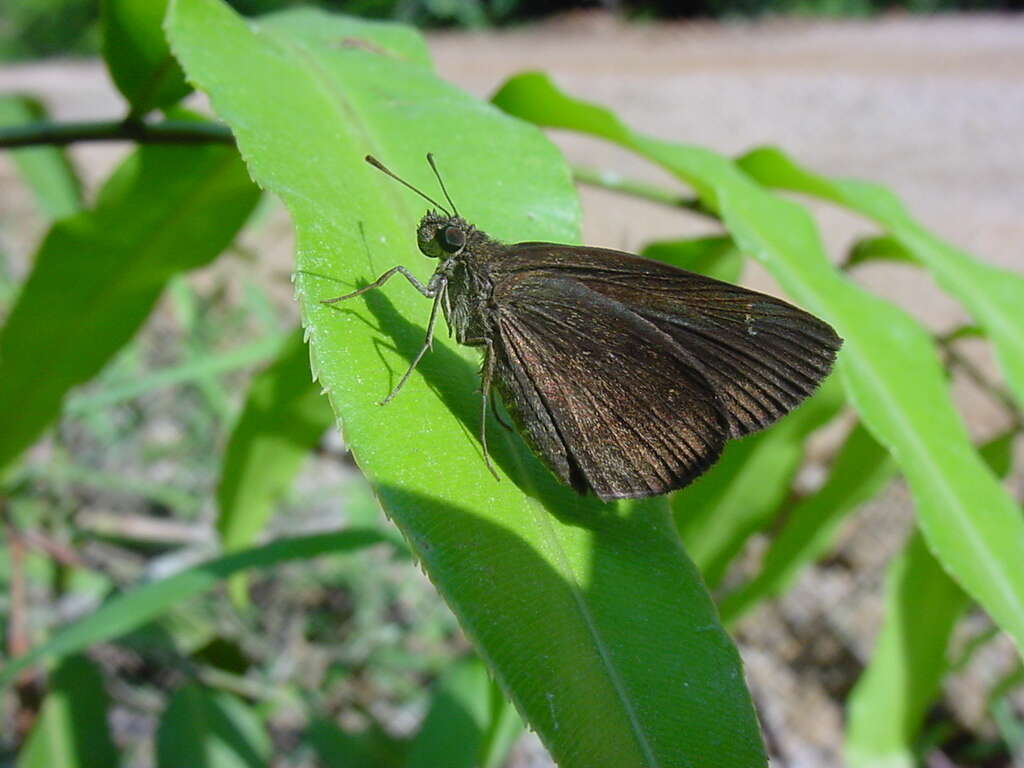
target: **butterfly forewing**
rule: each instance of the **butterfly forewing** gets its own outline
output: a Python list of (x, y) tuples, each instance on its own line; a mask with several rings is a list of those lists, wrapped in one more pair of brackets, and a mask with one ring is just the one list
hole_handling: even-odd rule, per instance
[(503, 274), (526, 273), (575, 280), (657, 327), (687, 353), (716, 394), (728, 420), (728, 437), (739, 437), (769, 425), (809, 396), (831, 369), (841, 341), (828, 324), (779, 299), (630, 254), (602, 249), (527, 242), (510, 248), (495, 267)]
[(496, 346), (495, 376), (504, 400), (532, 445), (561, 479), (581, 492), (591, 490), (604, 500), (660, 494), (685, 485), (717, 459), (729, 431), (723, 406), (687, 352), (649, 321), (572, 277), (525, 271), (509, 274), (495, 283), (493, 295), (500, 341)]

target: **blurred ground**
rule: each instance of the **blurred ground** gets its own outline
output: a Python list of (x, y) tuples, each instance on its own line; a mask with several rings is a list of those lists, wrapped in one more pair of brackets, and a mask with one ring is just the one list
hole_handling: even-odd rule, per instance
[[(891, 186), (925, 226), (989, 262), (1022, 271), (1024, 232), (1024, 16), (889, 17), (868, 21), (644, 25), (626, 26), (601, 14), (587, 14), (505, 32), (434, 34), (430, 41), (440, 73), (480, 96), (488, 96), (509, 75), (525, 69), (545, 69), (569, 93), (607, 105), (634, 127), (659, 137), (701, 144), (733, 155), (761, 144), (779, 144), (810, 167), (831, 175), (868, 178)], [(857, 516), (835, 558), (810, 570), (781, 604), (760, 611), (742, 625), (739, 634), (756, 696), (778, 765), (824, 768), (838, 764), (843, 698), (870, 649), (878, 617), (878, 596), (883, 564), (899, 549), (910, 520), (905, 489), (897, 485)], [(22, 90), (41, 96), (61, 119), (106, 119), (119, 113), (120, 103), (98, 62), (57, 62), (0, 69), (0, 91)], [(587, 243), (635, 250), (649, 240), (709, 232), (708, 222), (598, 190), (583, 190)], [(897, 302), (938, 331), (953, 328), (967, 319), (957, 306), (907, 268), (867, 266), (855, 278)], [(26, 259), (39, 230), (30, 228), (31, 204), (19, 188), (9, 162), (0, 157), (0, 238), (5, 251)], [(570, 161), (670, 185), (668, 177), (640, 160), (595, 141), (556, 134)], [(855, 237), (873, 232), (869, 224), (822, 206), (813, 206), (833, 257), (838, 259)], [(1002, 412), (959, 381), (956, 389), (973, 436), (990, 437), (1006, 423)], [(116, 146), (79, 146), (72, 151), (88, 180), (99, 180), (124, 149)], [(273, 259), (275, 274), (287, 274), (291, 251), (286, 222), (262, 230), (270, 236), (258, 244), (262, 257)], [(529, 739), (518, 750), (516, 766), (549, 764)], [(981, 718), (969, 686), (952, 697), (964, 708), (961, 721)], [(754, 265), (744, 282), (770, 291), (772, 281)], [(991, 362), (979, 348), (976, 362), (992, 374)], [(998, 642), (990, 666), (1004, 664)]]

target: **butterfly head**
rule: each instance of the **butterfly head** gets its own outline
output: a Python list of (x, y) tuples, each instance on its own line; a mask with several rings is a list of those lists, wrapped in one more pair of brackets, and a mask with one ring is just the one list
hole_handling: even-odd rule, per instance
[(471, 227), (466, 221), (457, 215), (452, 216), (432, 210), (425, 214), (420, 223), (417, 232), (418, 247), (423, 254), (431, 258), (445, 258), (457, 255), (464, 249), (469, 239)]

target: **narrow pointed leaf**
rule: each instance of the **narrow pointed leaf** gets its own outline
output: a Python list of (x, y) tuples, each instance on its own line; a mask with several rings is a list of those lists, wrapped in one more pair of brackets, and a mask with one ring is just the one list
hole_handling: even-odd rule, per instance
[(317, 718), (311, 722), (304, 735), (305, 740), (316, 754), (318, 768), (404, 768), (404, 758), (409, 742), (391, 736), (375, 723), (361, 732), (353, 734), (348, 733), (332, 722)]
[(118, 754), (112, 739), (107, 719), (110, 700), (105, 690), (101, 672), (95, 664), (82, 656), (73, 656), (64, 660), (49, 677), (49, 689), (29, 736), (17, 759), (17, 768), (107, 768), (118, 763)]
[(921, 722), (947, 669), (946, 651), (950, 633), (969, 600), (927, 549), (920, 535), (915, 533), (908, 543), (903, 554), (890, 566), (886, 581), (886, 619), (869, 666), (850, 696), (847, 738), (844, 750), (850, 768), (873, 768), (877, 766), (913, 768), (917, 763), (911, 748)]
[(859, 239), (850, 250), (846, 263), (847, 268), (872, 261), (885, 261), (906, 263), (916, 265), (920, 263), (911, 252), (906, 249), (899, 240), (891, 236), (876, 236)]
[(146, 147), (137, 150), (125, 160), (104, 187), (94, 209), (57, 222), (48, 233), (36, 257), (34, 266), (0, 334), (0, 468), (32, 443), (57, 415), (68, 389), (91, 378), (131, 338), (152, 310), (166, 283), (174, 274), (209, 263), (233, 239), (259, 196), (232, 146)]
[[(885, 618), (868, 665), (850, 696), (845, 752), (850, 768), (901, 767), (911, 768), (917, 764), (913, 748), (924, 717), (940, 691), (941, 682), (951, 667), (947, 652), (950, 638), (957, 621), (970, 602), (968, 597), (927, 549), (919, 533), (915, 531), (905, 546), (902, 555), (891, 563), (887, 574)], [(993, 440), (980, 450), (994, 472), (1003, 477), (1010, 470), (1015, 433), (1011, 432)]]
[(441, 765), (451, 768), (476, 768), (488, 720), (490, 686), (486, 668), (477, 658), (470, 658), (458, 662), (445, 672), (436, 685), (429, 710), (412, 742), (405, 766), (407, 768), (430, 768)]
[(861, 213), (879, 223), (896, 242), (932, 273), (942, 289), (961, 302), (990, 339), (998, 362), (1019, 406), (1024, 409), (1024, 307), (1024, 275), (983, 263), (964, 251), (942, 240), (921, 226), (892, 192), (881, 185), (848, 179), (831, 179), (802, 168), (787, 155), (776, 148), (766, 147), (750, 152), (737, 160), (739, 167), (763, 184), (818, 196)]
[(878, 493), (895, 473), (895, 466), (886, 452), (863, 426), (858, 423), (847, 437), (831, 465), (828, 477), (822, 487), (789, 510), (785, 524), (772, 541), (763, 559), (760, 570), (755, 577), (718, 602), (723, 620), (731, 625), (761, 600), (782, 594), (800, 570), (823, 554), (832, 541), (839, 525), (846, 516)]
[(162, 23), (169, 0), (104, 0), (101, 4), (100, 24), (103, 41), (102, 53), (112, 80), (129, 103), (133, 114), (140, 116), (154, 109), (172, 106), (191, 91), (184, 78), (184, 74), (172, 55), (162, 29)]
[(928, 544), (940, 561), (1024, 651), (1024, 569), (1019, 568), (1024, 547), (1024, 514), (979, 457), (950, 398), (949, 388), (929, 333), (902, 310), (870, 294), (838, 273), (829, 263), (812, 218), (801, 206), (769, 194), (724, 157), (702, 148), (654, 139), (633, 132), (608, 110), (570, 98), (559, 91), (544, 75), (533, 73), (514, 77), (493, 97), (495, 102), (511, 113), (542, 125), (572, 129), (606, 138), (642, 154), (692, 185), (706, 205), (716, 210), (741, 249), (763, 261), (785, 290), (802, 306), (829, 321), (846, 341), (837, 364), (849, 398), (870, 431), (895, 456), (915, 498), (919, 524)]
[[(222, 463), (217, 493), (218, 512), (217, 527), (225, 551), (238, 550), (253, 543), (269, 518), (277, 501), (286, 493), (310, 452), (334, 421), (330, 405), (311, 376), (308, 349), (303, 341), (301, 329), (297, 329), (283, 345), (276, 360), (264, 371), (253, 378), (243, 410), (230, 435)], [(245, 602), (246, 578), (239, 576), (232, 579), (230, 589), (237, 605)]]
[(230, 435), (224, 457), (217, 494), (219, 513), (217, 524), (223, 547), (230, 552), (251, 544), (262, 529), (275, 503), (288, 488), (303, 462), (322, 435), (334, 422), (329, 405), (311, 378), (308, 352), (300, 330), (296, 330), (283, 344), (276, 360), (265, 370), (253, 378), (243, 410)]
[(196, 683), (188, 683), (175, 692), (161, 717), (156, 736), (156, 768), (258, 768), (270, 764), (271, 742), (260, 716), (244, 701), (226, 692), (210, 690)]

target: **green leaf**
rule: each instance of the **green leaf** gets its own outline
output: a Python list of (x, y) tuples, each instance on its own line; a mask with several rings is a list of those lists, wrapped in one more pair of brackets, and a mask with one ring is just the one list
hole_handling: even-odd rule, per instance
[(228, 693), (209, 690), (195, 683), (189, 683), (178, 689), (172, 697), (160, 720), (156, 736), (156, 764), (158, 768), (263, 768), (269, 764), (271, 749), (270, 739), (259, 716), (242, 700)]
[(172, 106), (192, 90), (185, 80), (184, 74), (172, 55), (161, 26), (169, 0), (102, 0), (101, 7), (102, 52), (111, 78), (129, 103), (133, 115), (140, 116), (155, 109)]
[[(343, 425), (346, 441), (388, 512), (508, 694), (565, 768), (606, 764), (638, 766), (697, 761), (709, 766), (764, 766), (764, 754), (737, 654), (716, 620), (714, 606), (682, 551), (662, 501), (606, 506), (561, 487), (521, 441), (489, 421), (489, 446), (501, 480), (496, 483), (483, 466), (479, 442), (478, 353), (439, 337), (399, 396), (384, 409), (376, 405), (420, 348), (430, 304), (400, 279), (375, 292), (332, 307), (320, 305), (403, 261), (424, 279), (433, 267), (415, 249), (415, 229), (424, 202), (362, 162), (367, 151), (430, 192), (438, 189), (422, 156), (432, 149), (459, 210), (490, 235), (510, 240), (542, 239), (573, 242), (578, 234), (578, 208), (568, 170), (543, 134), (439, 80), (423, 64), (383, 52), (378, 27), (319, 13), (315, 37), (281, 25), (278, 18), (246, 22), (215, 0), (176, 0), (169, 15), (169, 33), (178, 59), (234, 132), (253, 177), (284, 200), (298, 229), (298, 289), (316, 370)], [(344, 47), (327, 41), (339, 37), (352, 40)]]
[(842, 404), (842, 391), (837, 379), (831, 376), (816, 394), (770, 429), (729, 444), (718, 464), (691, 486), (675, 494), (672, 501), (674, 517), (687, 551), (700, 569), (706, 582), (712, 589), (720, 584), (730, 563), (750, 536), (770, 523), (789, 493), (792, 481), (803, 460), (807, 436), (834, 416)]
[(1019, 716), (1013, 697), (1006, 695), (990, 705), (990, 711), (1001, 738), (1010, 754), (1011, 764), (1024, 764), (1024, 719)]
[(951, 342), (966, 338), (979, 338), (984, 337), (984, 333), (979, 326), (972, 324), (965, 324), (958, 327), (952, 331), (947, 333), (943, 337), (944, 341)]
[(1024, 275), (985, 264), (927, 231), (913, 218), (894, 194), (883, 186), (855, 180), (831, 179), (813, 173), (801, 167), (779, 149), (768, 147), (755, 150), (738, 159), (738, 165), (763, 184), (815, 195), (856, 211), (874, 220), (887, 230), (890, 236), (931, 272), (942, 289), (962, 303), (978, 324), (984, 328), (993, 345), (996, 359), (1020, 407), (1024, 408), (1024, 307)]
[(513, 747), (524, 731), (524, 723), (499, 686), (491, 679), (489, 686), (490, 696), (489, 724), (484, 736), (479, 762), (480, 768), (503, 768), (508, 761), (508, 757)]
[(0, 467), (4, 467), (34, 441), (59, 412), (66, 390), (91, 378), (130, 339), (149, 314), (170, 276), (209, 263), (234, 237), (259, 196), (232, 147), (208, 145), (183, 147), (145, 146), (128, 156), (104, 187), (94, 210), (61, 220), (52, 227), (39, 249), (34, 266), (0, 334), (0, 451)]
[(321, 718), (314, 718), (303, 736), (316, 753), (317, 765), (323, 768), (397, 768), (404, 765), (404, 756), (409, 743), (391, 737), (375, 723), (361, 733), (349, 734), (334, 724)]
[(453, 663), (436, 684), (428, 713), (410, 746), (405, 768), (431, 768), (442, 764), (447, 768), (499, 768), (506, 763), (510, 748), (522, 731), (522, 723), (500, 691), (492, 683), (485, 666), (476, 656)]
[(17, 768), (110, 768), (119, 762), (118, 752), (112, 740), (107, 720), (109, 703), (100, 669), (85, 657), (73, 656), (64, 660), (49, 676), (49, 691), (26, 742), (17, 759)]
[[(50, 220), (63, 218), (79, 211), (83, 206), (81, 183), (64, 150), (55, 146), (41, 146), (9, 150), (20, 174), (35, 196), (40, 212)], [(46, 119), (47, 115), (42, 103), (32, 97), (20, 95), (2, 95), (0, 99), (0, 127), (17, 125)]]
[(178, 604), (211, 588), (230, 576), (250, 568), (264, 568), (288, 561), (307, 559), (322, 555), (358, 551), (369, 546), (389, 542), (378, 530), (353, 530), (285, 539), (206, 562), (158, 581), (136, 587), (109, 599), (96, 611), (61, 629), (46, 642), (33, 648), (27, 653), (8, 662), (0, 671), (0, 687), (8, 685), (20, 671), (34, 664), (59, 659), (98, 643), (113, 640), (160, 616)]
[(912, 768), (918, 764), (911, 749), (918, 729), (947, 669), (946, 650), (950, 633), (969, 600), (930, 553), (919, 533), (914, 533), (901, 556), (890, 565), (886, 581), (886, 618), (869, 666), (850, 695), (845, 757), (850, 768), (903, 768)]
[(428, 712), (410, 747), (406, 768), (432, 768), (443, 764), (447, 768), (476, 768), (490, 714), (490, 684), (486, 668), (476, 657), (455, 662), (445, 673), (437, 683)]
[(764, 556), (759, 574), (719, 602), (722, 619), (728, 624), (734, 623), (747, 611), (763, 599), (781, 594), (801, 569), (821, 556), (831, 543), (839, 525), (846, 515), (877, 494), (895, 473), (895, 466), (884, 449), (861, 424), (857, 424), (847, 437), (832, 463), (827, 479), (821, 488), (795, 505), (788, 513), (785, 524), (773, 540)]
[[(810, 215), (800, 206), (767, 193), (726, 158), (701, 148), (652, 139), (631, 131), (607, 110), (569, 98), (541, 74), (525, 74), (509, 80), (495, 96), (495, 102), (511, 113), (540, 124), (571, 129), (605, 137), (653, 160), (692, 185), (708, 207), (719, 210), (725, 225), (742, 251), (761, 259), (786, 291), (805, 307), (829, 321), (846, 341), (837, 365), (850, 400), (875, 438), (897, 459), (916, 501), (919, 524), (930, 547), (958, 581), (1024, 649), (1024, 569), (1019, 568), (1024, 545), (1024, 515), (976, 452), (951, 401), (948, 386), (929, 334), (902, 310), (871, 295), (836, 272), (829, 263)], [(925, 261), (918, 248), (923, 236), (911, 248)]]
[(919, 265), (920, 263), (911, 252), (906, 249), (900, 241), (891, 236), (875, 236), (859, 239), (850, 250), (845, 266), (850, 267), (872, 261), (881, 261), (900, 262)]
[(660, 241), (647, 244), (640, 253), (643, 257), (668, 263), (680, 268), (699, 273), (727, 282), (737, 282), (740, 278), (743, 266), (743, 256), (736, 248), (731, 238), (727, 236), (710, 236), (700, 238)]
[[(262, 529), (273, 510), (273, 506), (288, 489), (309, 453), (333, 422), (333, 415), (328, 402), (311, 378), (308, 351), (298, 328), (285, 343), (276, 361), (252, 380), (246, 402), (228, 441), (222, 464), (217, 494), (219, 513), (217, 525), (225, 551), (233, 551), (251, 544)], [(236, 579), (232, 582), (236, 600), (244, 600), (244, 582)]]
[[(970, 600), (929, 551), (919, 533), (914, 532), (901, 555), (890, 566), (887, 574), (885, 619), (869, 664), (850, 696), (845, 751), (847, 762), (852, 768), (873, 768), (877, 766), (913, 768), (917, 763), (914, 752), (914, 744), (925, 715), (939, 691), (941, 682), (951, 665), (946, 651), (956, 623)], [(1011, 432), (981, 447), (985, 459), (997, 474), (1005, 475), (1011, 467), (1015, 433)]]

